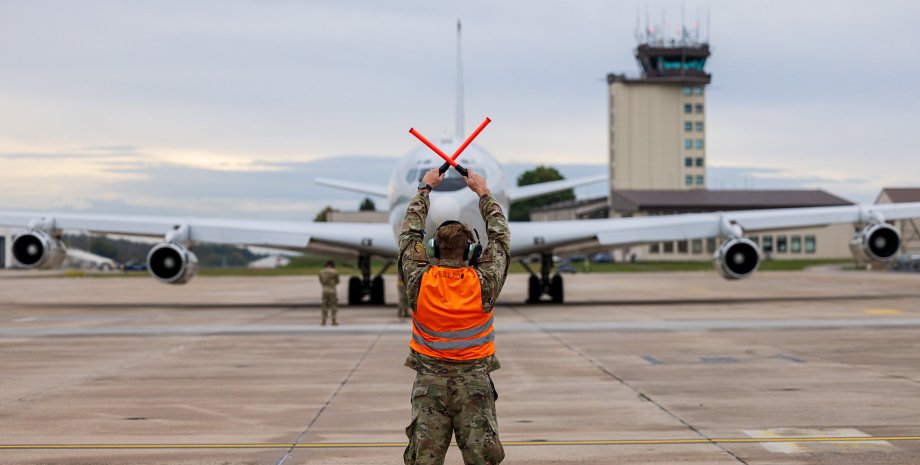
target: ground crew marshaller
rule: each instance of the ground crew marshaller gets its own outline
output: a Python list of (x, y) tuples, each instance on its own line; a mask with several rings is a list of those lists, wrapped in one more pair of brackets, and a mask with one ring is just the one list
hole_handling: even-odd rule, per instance
[(322, 325), (326, 325), (327, 321), (327, 317), (331, 315), (332, 325), (338, 325), (337, 320), (337, 293), (336, 286), (340, 283), (339, 276), (334, 267), (334, 262), (330, 260), (325, 263), (324, 267), (319, 274), (319, 278), (322, 288)]
[[(412, 419), (406, 430), (409, 442), (404, 454), (405, 465), (442, 465), (453, 434), (466, 464), (497, 465), (504, 459), (504, 451), (499, 439), (495, 407), (497, 394), (489, 373), (501, 367), (495, 355), (492, 309), (505, 281), (509, 259), (510, 235), (507, 221), (498, 202), (491, 194), (484, 179), (470, 170), (466, 185), (479, 197), (479, 208), (486, 226), (488, 241), (484, 251), (467, 226), (457, 221), (447, 221), (441, 225), (427, 245), (423, 241), (431, 190), (444, 179), (435, 168), (425, 173), (414, 198), (410, 202), (400, 235), (399, 271), (405, 284), (407, 297), (412, 314), (412, 332), (406, 365), (416, 370), (417, 376), (411, 393)], [(429, 258), (439, 258), (437, 265), (430, 265)]]

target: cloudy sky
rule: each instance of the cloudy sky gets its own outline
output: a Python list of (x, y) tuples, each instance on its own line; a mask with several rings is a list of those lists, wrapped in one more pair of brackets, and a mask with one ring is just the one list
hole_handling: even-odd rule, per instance
[[(709, 34), (713, 54), (707, 66), (714, 78), (707, 95), (707, 151), (710, 188), (823, 188), (852, 200), (872, 201), (881, 187), (920, 185), (920, 157), (913, 136), (920, 127), (920, 63), (913, 32), (920, 17), (920, 3), (907, 1), (531, 1), (527, 2), (333, 1), (0, 1), (0, 170), (4, 177), (0, 208), (191, 214), (268, 218), (311, 218), (323, 205), (356, 206), (362, 196), (311, 185), (315, 175), (373, 181), (414, 144), (406, 129), (413, 126), (432, 136), (453, 132), (455, 21), (463, 19), (467, 129), (487, 115), (494, 120), (479, 142), (508, 165), (510, 176), (538, 162), (559, 166), (569, 177), (603, 169), (607, 155), (606, 73), (637, 73), (633, 57), (637, 12), (649, 10), (654, 22), (679, 27), (682, 7), (688, 28), (703, 18), (702, 35)], [(582, 195), (603, 194), (603, 187), (578, 191)]]

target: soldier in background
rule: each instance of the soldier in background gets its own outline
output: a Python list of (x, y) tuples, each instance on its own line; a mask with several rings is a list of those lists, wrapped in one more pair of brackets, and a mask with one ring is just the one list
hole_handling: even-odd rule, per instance
[(322, 288), (322, 325), (326, 325), (327, 319), (331, 311), (332, 325), (337, 326), (337, 292), (336, 288), (340, 281), (339, 276), (334, 267), (334, 262), (330, 260), (325, 263), (324, 267), (319, 274), (319, 278)]
[(402, 319), (403, 318), (409, 318), (408, 305), (408, 300), (406, 294), (406, 289), (400, 273), (398, 273), (397, 281), (398, 307), (398, 317)]
[[(510, 235), (508, 223), (498, 202), (491, 194), (484, 179), (471, 171), (466, 179), (467, 185), (479, 197), (479, 209), (486, 226), (488, 241), (484, 251), (468, 226), (457, 221), (446, 221), (439, 226), (433, 243), (423, 243), (431, 189), (443, 181), (436, 168), (425, 174), (414, 198), (410, 201), (399, 239), (399, 272), (406, 287), (406, 295), (412, 314), (412, 333), (406, 365), (418, 373), (411, 393), (412, 421), (405, 431), (410, 441), (404, 453), (405, 465), (442, 465), (453, 434), (466, 464), (497, 465), (504, 459), (504, 451), (498, 435), (495, 402), (498, 396), (490, 376), (500, 365), (494, 353), (493, 308), (505, 281), (509, 259)], [(429, 256), (439, 259), (436, 266), (429, 263)]]

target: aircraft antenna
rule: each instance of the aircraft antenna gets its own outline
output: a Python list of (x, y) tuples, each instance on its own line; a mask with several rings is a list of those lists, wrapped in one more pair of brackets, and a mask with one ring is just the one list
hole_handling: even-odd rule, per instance
[(461, 47), (461, 22), (458, 18), (457, 25), (457, 59), (456, 104), (456, 122), (455, 139), (459, 140), (463, 137), (465, 132), (464, 127), (464, 104), (463, 73)]

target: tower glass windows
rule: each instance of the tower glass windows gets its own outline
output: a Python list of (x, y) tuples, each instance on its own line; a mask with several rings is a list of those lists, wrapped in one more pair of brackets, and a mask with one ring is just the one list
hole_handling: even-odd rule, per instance
[(685, 139), (684, 144), (684, 149), (689, 150), (693, 148), (693, 140), (691, 139)]
[(688, 121), (684, 123), (684, 128), (685, 132), (691, 132), (693, 129), (693, 123), (689, 121)]
[(691, 157), (685, 157), (685, 167), (692, 167), (693, 165), (693, 158)]
[(700, 157), (697, 157), (695, 161), (695, 166), (698, 167), (703, 167), (704, 165), (704, 159)]
[(689, 103), (685, 103), (687, 104), (684, 104), (684, 112), (685, 114), (689, 114), (692, 113), (693, 109), (693, 105)]
[(696, 149), (703, 149), (703, 139), (698, 139), (695, 141), (695, 145)]
[(685, 178), (685, 185), (687, 185), (689, 186), (693, 184), (693, 176), (691, 175), (686, 175)]
[(696, 176), (696, 184), (701, 186), (702, 185), (704, 184), (704, 177), (705, 176), (700, 175)]
[(704, 125), (702, 121), (699, 121), (695, 122), (695, 128), (697, 132), (703, 132), (703, 129)]
[(703, 94), (703, 88), (701, 87), (696, 87), (694, 90), (694, 94), (698, 96), (704, 95)]
[(690, 96), (693, 94), (694, 90), (693, 88), (687, 87), (683, 87), (682, 91), (684, 96)]
[(695, 105), (695, 112), (698, 113), (703, 113), (703, 104), (699, 103), (698, 103), (696, 104)]

